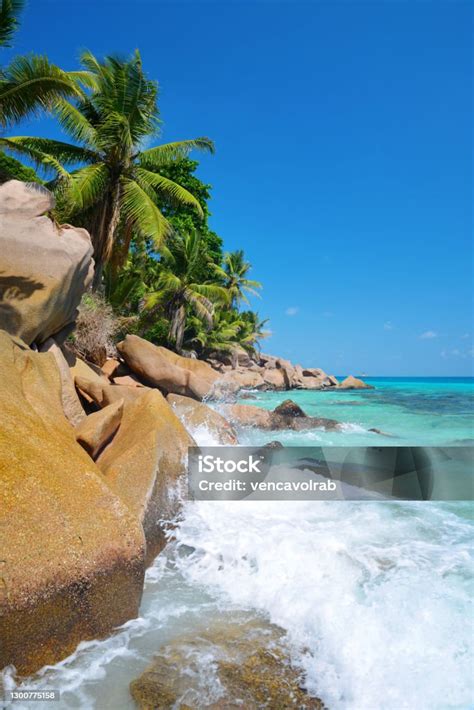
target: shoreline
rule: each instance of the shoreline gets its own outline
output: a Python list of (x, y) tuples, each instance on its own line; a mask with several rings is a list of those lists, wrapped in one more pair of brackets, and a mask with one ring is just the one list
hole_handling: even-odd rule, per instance
[[(0, 324), (0, 361), (6, 382), (0, 393), (2, 563), (0, 569), (0, 665), (41, 686), (69, 669), (77, 682), (91, 657), (99, 669), (112, 657), (114, 669), (120, 676), (121, 640), (127, 648), (148, 639), (135, 678), (143, 671), (159, 648), (184, 631), (173, 626), (175, 617), (184, 621), (207, 604), (199, 599), (210, 588), (209, 606), (226, 595), (232, 607), (253, 609), (287, 632), (295, 649), (304, 647), (306, 632), (314, 651), (288, 680), (301, 689), (303, 675), (309, 694), (297, 702), (320, 708), (318, 697), (337, 708), (338, 696), (353, 677), (360, 698), (365, 697), (357, 665), (346, 665), (331, 648), (345, 643), (324, 600), (338, 593), (342, 610), (346, 593), (361, 616), (359, 578), (348, 588), (344, 586), (358, 568), (359, 540), (366, 527), (355, 506), (350, 520), (323, 503), (321, 518), (303, 504), (301, 518), (290, 501), (285, 515), (260, 501), (254, 515), (245, 507), (191, 508), (178, 494), (185, 484), (187, 451), (195, 443), (233, 446), (254, 436), (261, 447), (274, 438), (333, 443), (370, 436), (370, 445), (388, 441), (378, 422), (364, 429), (353, 420), (389, 413), (389, 404), (383, 410), (384, 391), (350, 377), (340, 382), (318, 368), (304, 368), (276, 357), (261, 355), (235, 367), (185, 357), (134, 335), (127, 335), (117, 344), (118, 358), (103, 358), (101, 366), (82, 359), (66, 340), (77, 316), (77, 307), (92, 278), (92, 248), (84, 230), (64, 229), (57, 234), (48, 218), (40, 218), (42, 232), (31, 228), (32, 213), (44, 214), (46, 194), (33, 192), (16, 184), (31, 210), (14, 203), (1, 218), (10, 236), (8, 247), (13, 282), (19, 285)], [(392, 417), (395, 434), (404, 405), (408, 430), (424, 400), (395, 389)], [(251, 662), (260, 664), (261, 676), (257, 684), (270, 698), (283, 668), (267, 666), (267, 649), (263, 645)], [(229, 659), (220, 668), (231, 688), (238, 681), (249, 697), (257, 691)], [(21, 270), (31, 269), (31, 252), (37, 251), (37, 288), (25, 296), (21, 291)], [(385, 561), (373, 572), (374, 544), (369, 534), (363, 569), (390, 586), (390, 574), (385, 578)], [(155, 570), (163, 571), (164, 596), (142, 598), (145, 576), (154, 579)], [(324, 662), (337, 676), (336, 691), (319, 665), (318, 639), (321, 633), (327, 646)], [(383, 539), (395, 522), (383, 506), (374, 513), (378, 532)], [(348, 543), (337, 533), (349, 525), (353, 542), (348, 560), (333, 553)], [(268, 398), (268, 409), (243, 402), (249, 384), (257, 388), (256, 398)], [(345, 400), (336, 419), (329, 398), (311, 394), (325, 390)], [(453, 398), (435, 397), (436, 415), (454, 408)], [(299, 590), (301, 564), (312, 580), (311, 595)], [(55, 248), (55, 279), (47, 281), (48, 248)], [(406, 569), (396, 555), (388, 564), (402, 581)], [(452, 587), (440, 586), (438, 592), (450, 613)], [(167, 619), (169, 638), (160, 635), (160, 613)], [(161, 555), (169, 539), (171, 521), (176, 544)], [(364, 403), (352, 411), (347, 391)], [(302, 609), (300, 617), (288, 617), (290, 605)], [(18, 233), (28, 242), (30, 252), (18, 245)], [(382, 615), (370, 620), (383, 633)], [(416, 544), (408, 554), (420, 565)], [(376, 687), (368, 698), (380, 697), (383, 689)], [(322, 615), (310, 616), (315, 603)], [(315, 628), (305, 632), (308, 617)], [(461, 413), (466, 404), (460, 396), (458, 403)], [(407, 539), (400, 522), (400, 541)], [(179, 575), (186, 581), (184, 597)], [(416, 541), (416, 521), (410, 529)], [(7, 672), (5, 683), (15, 682)]]

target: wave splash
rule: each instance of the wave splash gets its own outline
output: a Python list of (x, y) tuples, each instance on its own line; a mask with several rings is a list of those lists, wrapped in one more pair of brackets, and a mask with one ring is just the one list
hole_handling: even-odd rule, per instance
[(331, 709), (363, 708), (367, 710), (413, 708), (432, 710), (467, 707), (472, 699), (471, 671), (473, 659), (468, 650), (472, 642), (469, 578), (474, 569), (470, 555), (472, 526), (455, 508), (465, 504), (443, 505), (421, 503), (271, 502), (202, 502), (188, 506), (176, 535), (178, 547), (195, 548), (191, 555), (176, 560), (187, 582), (203, 586), (221, 598), (221, 604), (231, 603), (265, 612), (272, 622), (285, 628), (306, 674), (309, 691), (324, 700)]

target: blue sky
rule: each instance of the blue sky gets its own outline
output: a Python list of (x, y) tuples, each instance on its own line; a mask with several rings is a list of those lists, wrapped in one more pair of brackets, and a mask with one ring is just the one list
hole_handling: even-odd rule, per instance
[[(472, 341), (472, 5), (465, 1), (293, 2), (111, 2), (30, 0), (13, 51), (45, 53), (64, 68), (75, 68), (81, 47), (100, 55), (115, 52), (126, 54), (139, 47), (148, 74), (160, 82), (164, 140), (208, 135), (216, 141), (217, 155), (203, 158), (198, 175), (213, 185), (212, 226), (224, 238), (227, 249), (243, 248), (254, 266), (252, 275), (265, 285), (257, 305), (261, 316), (269, 317), (272, 336), (263, 349), (335, 373), (462, 375), (472, 372)], [(31, 122), (14, 133), (56, 136), (55, 125), (43, 119)]]

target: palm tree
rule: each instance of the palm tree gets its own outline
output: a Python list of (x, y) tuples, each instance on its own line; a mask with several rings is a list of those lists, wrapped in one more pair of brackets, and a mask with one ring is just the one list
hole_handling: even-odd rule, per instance
[(166, 237), (172, 232), (171, 227), (157, 205), (162, 202), (191, 206), (202, 216), (201, 204), (189, 191), (160, 173), (160, 169), (186, 156), (194, 149), (214, 151), (213, 142), (207, 138), (178, 141), (145, 149), (146, 142), (158, 134), (159, 123), (157, 101), (158, 85), (144, 75), (140, 54), (137, 50), (127, 62), (111, 55), (100, 62), (88, 51), (82, 55), (81, 62), (89, 77), (92, 91), (74, 103), (59, 98), (55, 104), (55, 113), (63, 130), (75, 143), (32, 137), (11, 137), (0, 141), (10, 150), (26, 156), (39, 165), (52, 170), (55, 176), (52, 186), (57, 192), (61, 218), (80, 217), (83, 225), (89, 229), (93, 241), (96, 266), (95, 287), (100, 286), (103, 266), (111, 259), (114, 248), (119, 251), (121, 261), (125, 259), (133, 237), (151, 238), (157, 250), (162, 248)]
[(243, 301), (249, 303), (246, 293), (250, 293), (254, 295), (259, 295), (257, 290), (262, 288), (261, 283), (247, 278), (247, 275), (251, 268), (251, 264), (245, 260), (243, 250), (237, 250), (237, 251), (226, 253), (223, 260), (223, 267), (216, 267), (216, 273), (223, 281), (225, 287), (230, 293), (232, 305), (237, 306), (239, 302)]
[(206, 246), (201, 236), (195, 232), (183, 237), (179, 235), (175, 237), (156, 268), (158, 275), (153, 291), (144, 298), (144, 309), (154, 314), (159, 309), (164, 311), (170, 320), (169, 339), (179, 353), (182, 349), (183, 340), (188, 314), (193, 313), (203, 324), (204, 329), (211, 329), (214, 321), (215, 305), (228, 303), (229, 296), (227, 290), (217, 283), (201, 282), (202, 262), (209, 259), (206, 250)]
[[(41, 109), (46, 110), (50, 109), (53, 101), (61, 97), (79, 97), (82, 93), (79, 82), (88, 83), (88, 72), (66, 72), (54, 65), (50, 64), (47, 57), (33, 55), (28, 57), (22, 56), (14, 58), (8, 67), (0, 69), (0, 126), (5, 126)], [(7, 47), (11, 45), (12, 38), (19, 25), (19, 16), (24, 4), (24, 0), (1, 0), (0, 9), (0, 47)]]
[(251, 355), (255, 354), (259, 340), (271, 334), (263, 329), (267, 321), (261, 321), (256, 313), (251, 311), (239, 312), (234, 309), (221, 309), (214, 316), (212, 329), (205, 329), (199, 319), (190, 317), (186, 334), (188, 342), (193, 347), (197, 347), (206, 356), (211, 356), (220, 353), (229, 353), (234, 357), (237, 365), (237, 356), (244, 351)]
[(234, 351), (238, 348), (238, 338), (240, 329), (242, 324), (236, 311), (230, 310), (227, 311), (221, 310), (214, 314), (212, 329), (206, 328), (202, 321), (198, 317), (189, 317), (185, 335), (186, 337), (186, 342), (190, 347), (199, 349), (200, 353), (206, 356), (210, 356), (219, 353), (230, 353)]
[(242, 322), (242, 326), (240, 331), (238, 341), (240, 346), (245, 350), (251, 354), (255, 354), (256, 350), (259, 349), (259, 341), (270, 336), (271, 332), (264, 329), (269, 319), (260, 319), (259, 315), (253, 311), (245, 311), (240, 313), (240, 317)]

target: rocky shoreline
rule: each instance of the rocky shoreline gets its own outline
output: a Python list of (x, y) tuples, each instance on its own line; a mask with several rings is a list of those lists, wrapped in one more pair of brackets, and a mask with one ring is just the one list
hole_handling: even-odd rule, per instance
[[(84, 361), (68, 347), (67, 338), (73, 327), (81, 297), (91, 285), (93, 274), (92, 248), (87, 231), (67, 226), (58, 228), (45, 214), (53, 204), (49, 192), (14, 181), (0, 186), (0, 364), (2, 376), (0, 403), (0, 668), (12, 665), (22, 677), (65, 658), (81, 641), (103, 636), (138, 614), (145, 569), (165, 545), (166, 523), (179, 512), (180, 490), (185, 480), (187, 449), (195, 443), (190, 432), (204, 424), (222, 444), (238, 444), (234, 424), (269, 429), (321, 427), (338, 428), (337, 421), (312, 418), (287, 405), (272, 412), (231, 402), (240, 389), (350, 389), (369, 386), (353, 377), (340, 382), (318, 369), (308, 369), (269, 355), (230, 363), (187, 358), (130, 334), (117, 347), (117, 356), (104, 361), (101, 367)], [(226, 399), (225, 417), (202, 401)]]
[(215, 391), (218, 397), (224, 396), (235, 393), (242, 389), (253, 389), (261, 391), (270, 390), (289, 390), (293, 389), (312, 390), (336, 390), (371, 389), (372, 387), (361, 380), (351, 375), (339, 382), (334, 375), (329, 375), (320, 368), (304, 368), (300, 365), (292, 363), (288, 360), (262, 353), (253, 359), (247, 353), (242, 353), (230, 363), (230, 358), (224, 362), (214, 359), (208, 361), (211, 366), (222, 374)]

